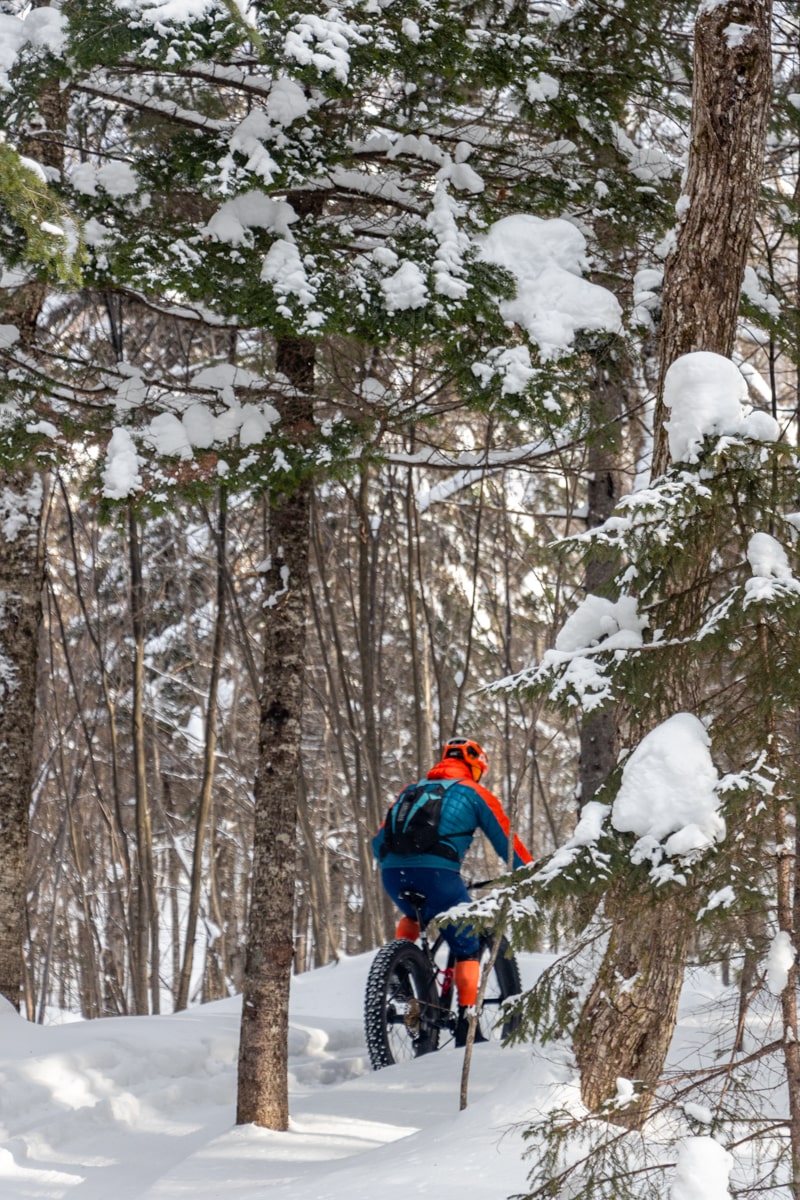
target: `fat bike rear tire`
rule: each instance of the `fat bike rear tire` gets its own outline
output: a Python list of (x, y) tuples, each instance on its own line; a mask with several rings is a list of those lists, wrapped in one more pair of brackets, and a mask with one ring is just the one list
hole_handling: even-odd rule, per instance
[[(510, 949), (508, 941), (503, 937), (500, 941), (500, 945), (491, 976), (487, 984), (482, 1007), (479, 1017), (479, 1026), (482, 1034), (488, 1040), (504, 1040), (513, 1033), (519, 1020), (507, 1019), (501, 1021), (501, 1007), (504, 1001), (521, 993), (522, 989), (518, 963)], [(486, 936), (481, 939), (481, 955), (482, 973), (489, 960), (494, 940), (491, 936)]]
[(438, 1049), (439, 1031), (436, 1021), (438, 1010), (438, 995), (430, 963), (420, 948), (410, 941), (398, 939), (381, 948), (373, 961), (367, 981), (364, 1015), (366, 1043), (372, 1067), (376, 1070), (413, 1059)]

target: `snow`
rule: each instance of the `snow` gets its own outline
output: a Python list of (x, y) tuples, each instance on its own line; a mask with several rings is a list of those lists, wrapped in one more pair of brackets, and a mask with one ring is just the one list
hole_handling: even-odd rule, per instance
[[(43, 500), (43, 484), (40, 476), (34, 475), (29, 485), (22, 494), (9, 487), (4, 487), (0, 493), (0, 533), (6, 542), (15, 542), (22, 535), (30, 536), (35, 533), (36, 526), (40, 520)], [(6, 595), (1, 598), (6, 602)]]
[(178, 24), (202, 20), (215, 8), (215, 0), (116, 0), (116, 6), (123, 11), (131, 14), (144, 24), (153, 26), (160, 35), (165, 36), (167, 31), (164, 27), (167, 22)]
[(138, 184), (135, 174), (129, 164), (122, 162), (108, 162), (99, 167), (87, 162), (82, 162), (72, 169), (69, 175), (69, 182), (74, 189), (82, 194), (96, 196), (98, 185), (109, 195), (116, 199), (135, 194), (138, 189)]
[(554, 648), (545, 651), (539, 665), (531, 674), (543, 677), (551, 672), (560, 672), (560, 677), (555, 680), (551, 694), (555, 697), (568, 690), (578, 694), (584, 711), (590, 713), (612, 697), (612, 685), (600, 657), (610, 651), (618, 654), (636, 650), (643, 645), (643, 632), (649, 623), (646, 615), (639, 613), (636, 598), (625, 594), (616, 601), (590, 594), (583, 600), (558, 633)]
[(671, 458), (675, 462), (697, 462), (705, 437), (738, 436), (765, 441), (776, 441), (779, 435), (778, 424), (771, 415), (762, 411), (746, 412), (743, 406), (747, 396), (747, 384), (741, 372), (731, 360), (709, 351), (696, 351), (678, 358), (667, 370), (664, 388), (664, 404), (670, 411), (670, 418), (665, 424), (668, 433)]
[(730, 1200), (728, 1178), (733, 1160), (730, 1154), (710, 1136), (686, 1138), (680, 1148), (673, 1185), (670, 1192), (670, 1200)]
[(772, 535), (762, 532), (758, 532), (752, 535), (748, 544), (747, 557), (755, 577), (791, 579), (791, 571), (785, 549)]
[(621, 786), (612, 805), (611, 820), (615, 830), (637, 834), (638, 839), (632, 855), (633, 861), (651, 859), (656, 866), (663, 853), (669, 856), (690, 857), (725, 837), (725, 823), (720, 814), (719, 777), (710, 755), (710, 738), (700, 720), (691, 713), (676, 713), (645, 736), (624, 764)]
[(464, 273), (463, 256), (469, 247), (469, 238), (458, 230), (457, 218), (460, 214), (459, 206), (449, 195), (440, 182), (435, 193), (432, 209), (427, 219), (427, 223), (437, 239), (438, 248), (433, 267), (436, 292), (456, 299), (464, 297), (469, 288), (461, 277)]
[(46, 49), (57, 56), (65, 47), (67, 26), (66, 19), (55, 7), (43, 6), (30, 9), (23, 18), (0, 12), (0, 90), (9, 90), (8, 74), (13, 68), (20, 52), (28, 45), (38, 49)]
[(773, 318), (779, 318), (781, 313), (780, 301), (774, 296), (764, 291), (754, 268), (748, 265), (745, 270), (742, 288), (742, 293), (753, 303), (762, 308)]
[(237, 151), (248, 158), (244, 169), (259, 176), (267, 186), (272, 183), (278, 171), (278, 167), (264, 146), (262, 139), (269, 138), (271, 131), (271, 123), (266, 111), (256, 108), (242, 120), (230, 138), (230, 146), (233, 151)]
[(103, 471), (103, 495), (110, 499), (124, 499), (143, 485), (139, 469), (141, 464), (132, 436), (126, 429), (118, 428), (113, 431), (106, 453), (106, 460)]
[(284, 49), (286, 56), (302, 66), (313, 66), (321, 73), (332, 73), (342, 84), (347, 82), (350, 66), (350, 46), (363, 44), (365, 40), (355, 27), (338, 18), (335, 9), (331, 9), (329, 16), (324, 18), (305, 13), (285, 38)]
[[(361, 1016), (366, 978), (373, 955), (368, 952), (293, 978), (290, 1009), (289, 1056), (290, 1130), (284, 1133), (234, 1124), (240, 999), (236, 997), (165, 1016), (114, 1018), (85, 1022), (52, 1012), (47, 1026), (28, 1024), (0, 1000), (0, 1195), (6, 1200), (263, 1200), (375, 1200), (408, 1200), (408, 1196), (445, 1200), (496, 1200), (525, 1191), (530, 1162), (522, 1154), (538, 1145), (523, 1139), (523, 1127), (564, 1108), (581, 1113), (572, 1061), (557, 1047), (481, 1045), (473, 1053), (467, 1109), (458, 1111), (462, 1054), (451, 1046), (414, 1062), (373, 1072), (368, 1063)], [(687, 1137), (681, 1142), (670, 1195), (673, 1200), (724, 1200), (731, 1156), (710, 1137)], [(719, 986), (705, 973), (696, 973), (685, 984), (672, 1059), (683, 1070), (696, 1061), (698, 1029), (711, 1038), (721, 1019)], [(552, 955), (519, 955), (524, 987), (530, 987), (552, 960)], [(619, 1079), (616, 1100), (621, 1103), (631, 1096), (632, 1083)], [(664, 1161), (674, 1161), (675, 1150), (666, 1149)]]
[(405, 260), (394, 273), (381, 281), (381, 286), (384, 296), (384, 302), (387, 312), (392, 312), (422, 308), (427, 303), (428, 295), (425, 278), (419, 266), (410, 260)]
[[(4, 1200), (108, 1200), (257, 1200), (267, 1194), (274, 1200), (370, 1200), (379, 1179), (384, 1200), (397, 1200), (412, 1195), (495, 1200), (523, 1188), (526, 1176), (520, 1131), (508, 1131), (515, 1121), (533, 1117), (533, 1108), (553, 1086), (554, 1070), (544, 1062), (536, 1072), (528, 1049), (483, 1045), (473, 1055), (469, 1108), (459, 1114), (461, 1054), (451, 1047), (409, 1064), (372, 1072), (366, 1053), (361, 1017), (366, 976), (373, 955), (366, 954), (293, 978), (290, 1032), (290, 1131), (281, 1133), (234, 1124), (240, 999), (233, 998), (168, 1016), (118, 1018), (42, 1026), (25, 1023), (7, 1004), (0, 1011), (0, 1193)], [(542, 956), (527, 956), (525, 967), (530, 983), (544, 962)]]
[(752, 577), (745, 582), (744, 589), (745, 593), (744, 604), (745, 608), (752, 603), (768, 603), (781, 597), (796, 596), (800, 593), (800, 582), (793, 574), (786, 549), (775, 537), (763, 531), (754, 533), (749, 540), (747, 551), (747, 558), (752, 571)]
[[(278, 308), (285, 316), (291, 316), (291, 310), (287, 303), (289, 297), (295, 297), (304, 307), (310, 307), (316, 299), (316, 293), (308, 277), (303, 260), (295, 243), (286, 239), (278, 239), (270, 248), (262, 264), (261, 279), (266, 282), (271, 283), (282, 303)], [(314, 323), (320, 314), (308, 313), (307, 322)]]
[(289, 225), (297, 220), (297, 215), (291, 204), (284, 200), (275, 200), (258, 191), (250, 191), (224, 202), (204, 227), (203, 232), (221, 242), (235, 246), (252, 244), (251, 229), (263, 229), (285, 238), (289, 236)]
[(773, 995), (779, 995), (787, 985), (789, 973), (794, 963), (795, 957), (795, 952), (789, 932), (781, 930), (776, 933), (771, 943), (766, 962), (766, 978), (767, 986)]
[(419, 26), (413, 19), (407, 18), (403, 18), (401, 25), (402, 34), (409, 39), (414, 45), (419, 44), (421, 38), (421, 34)]
[(478, 242), (480, 259), (507, 269), (517, 281), (516, 296), (500, 303), (501, 314), (509, 326), (520, 325), (539, 347), (543, 359), (556, 359), (571, 349), (579, 330), (617, 332), (621, 330), (621, 307), (611, 291), (582, 278), (588, 264), (586, 242), (582, 233), (567, 221), (559, 218), (543, 219), (527, 214), (515, 214), (496, 222)]
[(558, 80), (546, 72), (543, 72), (527, 81), (526, 88), (526, 94), (528, 101), (532, 103), (545, 102), (554, 99), (559, 95), (560, 85)]
[(642, 645), (642, 632), (647, 626), (647, 618), (639, 614), (635, 597), (623, 594), (616, 602), (590, 593), (567, 619), (556, 637), (556, 651), (572, 653), (601, 645), (604, 650), (634, 648)]
[(274, 82), (267, 99), (267, 113), (271, 120), (281, 127), (288, 127), (296, 120), (306, 116), (310, 109), (310, 102), (301, 86), (293, 80), (283, 76)]

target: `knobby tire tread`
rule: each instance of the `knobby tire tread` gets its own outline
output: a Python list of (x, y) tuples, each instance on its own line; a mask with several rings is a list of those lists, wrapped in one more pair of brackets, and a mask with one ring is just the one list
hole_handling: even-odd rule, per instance
[[(428, 961), (420, 948), (410, 941), (398, 939), (381, 948), (373, 961), (368, 977), (365, 998), (364, 1019), (367, 1048), (373, 1069), (377, 1070), (394, 1064), (397, 1060), (393, 1053), (389, 1038), (390, 1021), (388, 1012), (393, 984), (406, 977), (411, 983), (413, 995), (420, 1001), (423, 1011), (426, 1005), (435, 1010), (437, 1003), (437, 992)], [(416, 1041), (409, 1035), (408, 1044), (412, 1057), (436, 1050), (438, 1046), (438, 1029), (432, 1026), (425, 1030), (424, 1035)]]

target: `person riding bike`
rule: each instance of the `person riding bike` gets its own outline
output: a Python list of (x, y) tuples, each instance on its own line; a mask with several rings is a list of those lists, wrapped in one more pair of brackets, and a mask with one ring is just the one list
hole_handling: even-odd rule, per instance
[[(499, 857), (508, 863), (510, 822), (499, 800), (479, 782), (489, 769), (487, 754), (477, 742), (463, 737), (453, 737), (444, 745), (441, 758), (424, 779), (402, 790), (371, 843), (381, 869), (383, 888), (403, 914), (396, 928), (396, 937), (416, 940), (420, 931), (413, 905), (401, 894), (408, 890), (421, 893), (426, 899), (421, 915), (425, 923), (454, 906), (469, 900), (469, 893), (459, 870), (477, 829), (483, 830)], [(476, 1005), (480, 972), (480, 942), (473, 929), (452, 924), (442, 929), (455, 957), (455, 980), (459, 1009), (456, 1030), (456, 1046), (465, 1045), (469, 1011)], [(390, 848), (392, 815), (406, 799), (405, 814), (432, 796), (440, 802), (436, 815), (435, 842), (429, 849), (400, 853)], [(512, 864), (515, 869), (534, 860), (520, 838), (513, 836)], [(437, 780), (443, 785), (438, 788), (428, 786)]]

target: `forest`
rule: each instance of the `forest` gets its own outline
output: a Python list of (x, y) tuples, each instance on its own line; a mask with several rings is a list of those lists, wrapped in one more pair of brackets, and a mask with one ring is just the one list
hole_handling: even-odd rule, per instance
[[(795, 6), (776, 0), (476, 0), (342, 0), (337, 4), (192, 0), (5, 0), (0, 6), (0, 837), (0, 992), (33, 1023), (59, 1008), (90, 1018), (164, 1013), (242, 993), (238, 1121), (287, 1128), (286, 1035), (290, 976), (386, 942), (396, 920), (372, 858), (371, 839), (398, 789), (427, 772), (447, 737), (466, 733), (488, 749), (491, 786), (537, 859), (475, 908), (528, 949), (564, 950), (564, 957), (517, 1006), (529, 1036), (568, 1040), (578, 1065), (584, 1106), (626, 1132), (639, 1130), (667, 1103), (660, 1082), (686, 964), (704, 962), (739, 989), (736, 1093), (753, 1058), (774, 1055), (787, 1103), (779, 1119), (761, 1122), (723, 1104), (718, 1120), (754, 1149), (749, 1195), (770, 1184), (800, 1199), (800, 1044), (796, 1036), (800, 886), (797, 864), (800, 571), (797, 430), (800, 401), (800, 24)], [(746, 1022), (771, 995), (781, 1030), (755, 1048)], [(625, 1196), (618, 1161), (582, 1195)], [(473, 848), (472, 878), (505, 874), (487, 846)], [(553, 1128), (554, 1155), (574, 1127)], [(622, 1104), (618, 1078), (637, 1081)]]

